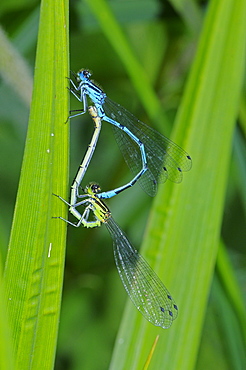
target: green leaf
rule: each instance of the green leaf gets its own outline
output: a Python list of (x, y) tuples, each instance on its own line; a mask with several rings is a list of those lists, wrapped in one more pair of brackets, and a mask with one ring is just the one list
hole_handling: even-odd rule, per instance
[(51, 194), (56, 193), (66, 198), (67, 193), (68, 175), (68, 125), (64, 125), (68, 114), (68, 94), (66, 78), (69, 74), (68, 61), (68, 2), (60, 1), (44, 0), (41, 5), (38, 41), (35, 70), (34, 87), (26, 144), (8, 252), (5, 268), (4, 281), (7, 300), (7, 306), (12, 332), (17, 368), (24, 369), (30, 368), (35, 369), (52, 368), (54, 363), (59, 319), (65, 254), (66, 224), (51, 217), (56, 216), (65, 216), (66, 206)]
[(10, 328), (9, 328), (7, 315), (5, 302), (4, 301), (4, 294), (2, 274), (2, 262), (0, 259), (0, 299), (1, 303), (0, 318), (0, 344), (1, 342), (0, 349), (0, 368), (3, 369), (7, 369), (11, 370), (14, 369), (14, 364), (13, 349), (10, 334)]
[(211, 1), (206, 18), (197, 53), (187, 85), (185, 95), (177, 118), (173, 140), (186, 149), (193, 158), (193, 167), (190, 173), (185, 174), (183, 183), (179, 185), (168, 183), (160, 190), (154, 202), (144, 240), (144, 255), (170, 291), (179, 306), (179, 315), (171, 328), (165, 331), (152, 326), (138, 314), (132, 304), (128, 302), (124, 317), (117, 339), (110, 369), (141, 369), (146, 359), (156, 335), (161, 334), (150, 367), (152, 369), (183, 369), (194, 368), (203, 326), (204, 316), (218, 249), (220, 231), (231, 150), (233, 131), (238, 109), (244, 69), (246, 30), (245, 26), (246, 4), (243, 0), (237, 2)]

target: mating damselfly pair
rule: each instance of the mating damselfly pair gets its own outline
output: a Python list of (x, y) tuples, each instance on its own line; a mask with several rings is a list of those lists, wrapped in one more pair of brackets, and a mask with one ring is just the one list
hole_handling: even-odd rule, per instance
[[(144, 259), (131, 245), (128, 239), (113, 218), (110, 211), (102, 199), (110, 198), (129, 188), (138, 182), (146, 193), (153, 197), (156, 193), (158, 182), (164, 182), (167, 178), (176, 183), (182, 182), (182, 172), (190, 170), (192, 164), (191, 158), (185, 151), (158, 132), (137, 119), (124, 108), (110, 100), (104, 92), (90, 79), (91, 73), (87, 70), (82, 69), (77, 75), (78, 85), (71, 80), (71, 91), (76, 98), (83, 103), (83, 109), (71, 117), (83, 114), (88, 110), (95, 124), (95, 130), (90, 144), (78, 171), (72, 186), (70, 203), (58, 196), (62, 200), (69, 205), (69, 210), (78, 221), (74, 223), (59, 217), (59, 218), (76, 227), (82, 225), (88, 228), (100, 226), (104, 224), (110, 233), (113, 240), (115, 262), (123, 284), (129, 296), (137, 308), (150, 323), (167, 329), (178, 315), (178, 308), (168, 291), (155, 273)], [(113, 190), (102, 192), (98, 184), (90, 183), (85, 189), (85, 194), (79, 194), (79, 189), (95, 149), (101, 128), (101, 120), (112, 124), (117, 142), (128, 165), (134, 174), (134, 178), (126, 184)], [(83, 214), (77, 210), (81, 206), (85, 207)], [(88, 97), (94, 105), (89, 107)]]

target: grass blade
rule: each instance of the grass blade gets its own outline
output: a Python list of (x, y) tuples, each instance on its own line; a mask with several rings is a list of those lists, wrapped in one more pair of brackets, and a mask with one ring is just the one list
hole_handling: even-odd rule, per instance
[(150, 368), (187, 369), (194, 368), (203, 325), (204, 316), (218, 249), (221, 223), (231, 150), (234, 125), (238, 110), (244, 70), (246, 30), (244, 24), (246, 13), (246, 3), (242, 0), (237, 2), (212, 1), (206, 19), (195, 61), (187, 84), (186, 91), (177, 119), (173, 139), (184, 147), (192, 156), (194, 165), (191, 173), (185, 175), (183, 183), (179, 186), (167, 182), (155, 200), (144, 241), (145, 256), (173, 295), (180, 309), (179, 316), (170, 329), (166, 331), (152, 327), (128, 303), (118, 336), (111, 364), (111, 369), (135, 368), (140, 370), (143, 366), (143, 361), (154, 337), (161, 334)]
[(43, 0), (41, 6), (38, 42), (35, 71), (34, 89), (24, 156), (6, 264), (4, 278), (8, 312), (11, 326), (17, 366), (21, 369), (28, 369), (52, 368), (55, 356), (62, 287), (65, 250), (66, 225), (53, 219), (52, 216), (61, 215), (65, 216), (65, 206), (57, 202), (52, 192), (66, 196), (68, 173), (68, 125), (63, 124), (67, 120), (68, 108), (68, 93), (67, 89), (68, 63), (68, 2), (61, 1)]

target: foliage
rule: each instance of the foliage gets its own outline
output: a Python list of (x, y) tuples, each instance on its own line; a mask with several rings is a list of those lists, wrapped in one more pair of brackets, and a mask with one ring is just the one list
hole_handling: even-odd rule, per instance
[[(199, 5), (193, 1), (166, 2), (139, 0), (133, 2), (97, 0), (70, 2), (70, 39), (71, 69), (91, 68), (94, 77), (113, 100), (120, 103), (140, 119), (173, 139), (192, 156), (194, 166), (179, 185), (167, 182), (159, 187), (159, 192), (152, 202), (137, 185), (107, 202), (114, 217), (136, 248), (143, 242), (142, 252), (174, 297), (179, 307), (179, 316), (168, 331), (154, 327), (142, 318), (131, 302), (127, 302), (119, 330), (126, 295), (114, 265), (110, 237), (104, 229), (92, 230), (68, 228), (67, 252), (56, 363), (55, 369), (142, 369), (148, 361), (150, 369), (186, 369), (199, 368), (241, 369), (245, 360), (245, 314), (242, 289), (245, 284), (245, 161), (245, 143), (246, 123), (243, 72), (245, 57), (245, 27), (246, 5), (243, 0), (225, 2), (212, 0), (207, 4)], [(11, 368), (14, 362), (22, 368), (52, 368), (55, 354), (63, 273), (66, 225), (51, 216), (65, 216), (66, 207), (52, 196), (52, 192), (68, 198), (68, 190), (92, 134), (93, 126), (88, 115), (71, 120), (71, 143), (70, 178), (68, 182), (68, 125), (64, 125), (68, 112), (67, 79), (68, 75), (67, 16), (67, 2), (43, 0), (40, 11), (37, 2), (1, 1), (0, 12), (1, 24), (6, 33), (0, 39), (4, 59), (0, 55), (0, 67), (3, 80), (0, 87), (1, 146), (1, 200), (2, 210), (0, 219), (2, 260), (6, 258), (9, 233), (12, 226), (4, 277), (9, 325), (2, 310), (0, 333), (6, 348), (0, 350), (1, 368)], [(98, 181), (104, 191), (125, 183), (131, 176), (114, 141), (109, 125), (104, 122), (100, 139), (83, 185), (92, 180)], [(34, 88), (26, 142), (25, 138), (32, 70), (34, 70)], [(72, 98), (71, 109), (78, 109), (82, 106)], [(13, 212), (19, 178), (17, 201)], [(153, 348), (157, 334), (160, 339)]]

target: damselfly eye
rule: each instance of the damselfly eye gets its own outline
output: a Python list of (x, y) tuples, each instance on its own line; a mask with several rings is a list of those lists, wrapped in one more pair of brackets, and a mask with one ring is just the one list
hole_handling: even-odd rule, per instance
[(99, 185), (97, 184), (92, 184), (91, 187), (92, 192), (96, 194), (97, 193), (101, 191), (101, 189)]
[(89, 78), (91, 77), (91, 72), (90, 74), (89, 70), (84, 70), (83, 73), (84, 77)]

